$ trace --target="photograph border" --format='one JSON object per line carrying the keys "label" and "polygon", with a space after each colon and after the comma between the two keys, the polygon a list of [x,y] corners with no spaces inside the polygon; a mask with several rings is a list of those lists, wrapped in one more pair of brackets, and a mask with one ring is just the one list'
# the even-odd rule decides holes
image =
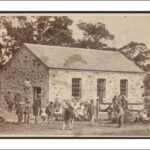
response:
{"label": "photograph border", "polygon": [[[117,13],[124,14],[150,14],[150,11],[0,11],[0,15],[5,14],[12,14],[10,13],[17,14],[24,14],[22,15],[27,14],[55,14],[53,13],[58,14],[69,14],[67,13],[76,14],[83,14],[87,13],[94,14],[111,14],[109,13],[115,14],[119,14]],[[79,137],[75,137],[67,136],[63,137],[63,136],[58,137],[54,136],[23,136],[0,136],[0,139],[150,139],[150,136],[104,136],[98,137],[99,136],[94,137],[92,136],[90,137],[91,136],[85,137],[87,136]]]}

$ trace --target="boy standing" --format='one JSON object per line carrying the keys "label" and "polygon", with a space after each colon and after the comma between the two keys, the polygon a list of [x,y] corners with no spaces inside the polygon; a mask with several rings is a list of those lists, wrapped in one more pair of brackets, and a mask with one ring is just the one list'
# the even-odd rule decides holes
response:
{"label": "boy standing", "polygon": [[29,124],[30,120],[31,106],[31,104],[29,100],[27,98],[26,101],[24,113],[24,123],[25,123]]}

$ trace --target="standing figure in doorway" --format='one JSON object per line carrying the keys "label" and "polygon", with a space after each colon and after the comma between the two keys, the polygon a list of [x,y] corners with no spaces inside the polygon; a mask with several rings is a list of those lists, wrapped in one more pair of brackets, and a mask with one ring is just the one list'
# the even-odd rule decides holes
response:
{"label": "standing figure in doorway", "polygon": [[38,94],[37,97],[38,98],[34,100],[33,105],[33,114],[35,118],[35,124],[39,123],[38,122],[38,117],[40,113],[41,103],[41,94]]}

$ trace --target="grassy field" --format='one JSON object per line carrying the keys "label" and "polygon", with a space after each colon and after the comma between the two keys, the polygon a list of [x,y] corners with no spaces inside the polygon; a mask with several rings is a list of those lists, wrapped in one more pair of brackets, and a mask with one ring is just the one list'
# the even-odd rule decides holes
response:
{"label": "grassy field", "polygon": [[14,136],[35,136],[62,137],[67,136],[72,137],[89,137],[94,136],[92,137],[115,136],[146,136],[146,137],[150,136],[150,124],[129,124],[124,126],[124,127],[119,128],[118,129],[116,124],[112,124],[107,122],[96,122],[95,126],[91,126],[90,122],[75,122],[75,124],[73,130],[67,130],[63,131],[62,128],[62,122],[60,121],[56,121],[52,124],[53,123],[48,124],[46,123],[34,124],[34,118],[32,117],[31,121],[32,123],[28,125],[26,124],[17,125],[15,122],[17,122],[17,117],[15,111],[11,112],[13,113],[8,113],[5,109],[0,109],[0,115],[5,118],[5,122],[1,123],[0,124],[0,137],[4,137],[9,136],[7,137]]}
{"label": "grassy field", "polygon": [[150,125],[147,124],[147,125],[136,124],[132,125],[125,125],[124,127],[118,128],[117,127],[115,124],[101,123],[96,123],[96,125],[94,127],[89,124],[91,123],[87,122],[76,122],[74,126],[73,130],[66,130],[64,131],[60,128],[62,128],[62,122],[60,121],[58,122],[57,120],[57,122],[49,124],[32,124],[28,125],[24,124],[18,125],[14,123],[1,123],[0,126],[0,136],[25,136],[37,136],[60,137],[64,136],[64,137],[68,136],[78,137],[83,137],[81,136],[87,137],[92,136],[96,137],[111,136],[150,136]]}

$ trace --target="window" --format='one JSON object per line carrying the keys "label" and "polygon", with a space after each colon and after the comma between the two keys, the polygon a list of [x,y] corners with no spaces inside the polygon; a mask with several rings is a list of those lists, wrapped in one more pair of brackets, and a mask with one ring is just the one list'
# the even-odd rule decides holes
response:
{"label": "window", "polygon": [[121,95],[125,95],[127,98],[128,92],[128,81],[124,79],[122,80],[120,80],[120,93]]}
{"label": "window", "polygon": [[104,98],[106,97],[106,80],[104,79],[98,79],[97,82],[97,95],[98,97],[103,99]]}
{"label": "window", "polygon": [[72,96],[75,97],[81,97],[81,79],[79,78],[73,78],[72,81]]}

